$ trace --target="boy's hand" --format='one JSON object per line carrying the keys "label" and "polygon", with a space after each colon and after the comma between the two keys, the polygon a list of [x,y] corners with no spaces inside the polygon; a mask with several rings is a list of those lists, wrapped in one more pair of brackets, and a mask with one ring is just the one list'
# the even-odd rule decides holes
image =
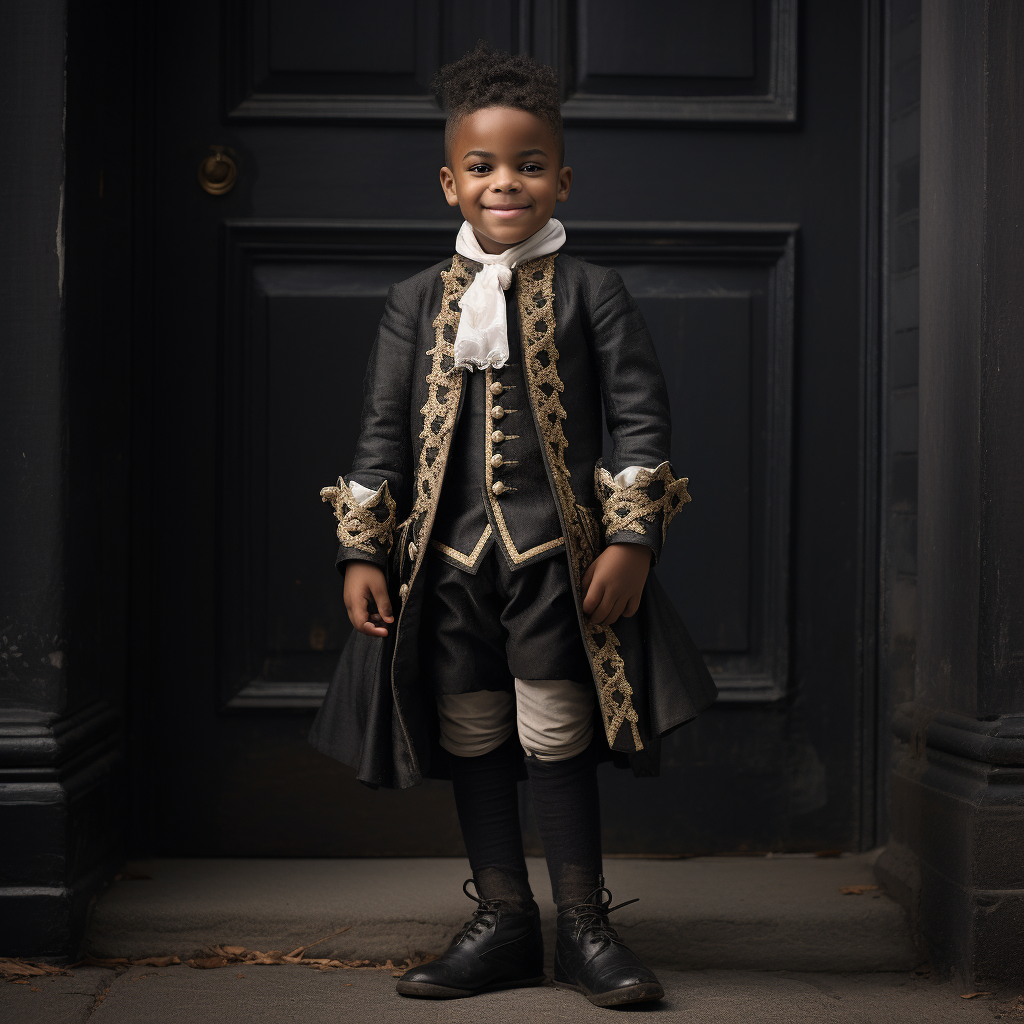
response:
{"label": "boy's hand", "polygon": [[582,579],[583,611],[591,622],[598,625],[611,625],[621,616],[631,617],[637,611],[650,566],[652,549],[643,544],[615,543],[609,545],[588,568]]}
{"label": "boy's hand", "polygon": [[[394,620],[383,571],[376,565],[365,561],[353,560],[346,564],[344,583],[344,601],[351,624],[357,630],[369,636],[388,636],[388,631],[384,624]],[[375,604],[377,610],[371,613],[369,609],[371,602]]]}

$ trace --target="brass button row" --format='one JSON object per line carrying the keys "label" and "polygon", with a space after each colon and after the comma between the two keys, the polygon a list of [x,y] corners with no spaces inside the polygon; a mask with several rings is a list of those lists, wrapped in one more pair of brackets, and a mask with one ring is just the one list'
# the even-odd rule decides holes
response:
{"label": "brass button row", "polygon": [[[500,421],[506,416],[506,410],[499,405],[494,405],[489,412],[494,421]],[[508,489],[503,481],[498,480],[491,483],[491,491],[496,496],[500,496]],[[489,388],[491,395],[500,396],[506,389],[499,381],[493,381]],[[491,435],[491,441],[495,444],[500,444],[506,439],[504,433],[500,430],[494,430]],[[502,454],[492,454],[490,464],[493,469],[498,469],[504,461]]]}

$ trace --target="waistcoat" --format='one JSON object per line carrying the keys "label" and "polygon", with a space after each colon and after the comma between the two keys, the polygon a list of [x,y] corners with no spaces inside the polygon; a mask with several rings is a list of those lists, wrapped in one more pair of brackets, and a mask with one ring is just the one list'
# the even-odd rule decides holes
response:
{"label": "waistcoat", "polygon": [[474,574],[487,551],[496,542],[512,570],[563,551],[564,542],[556,504],[547,477],[524,377],[515,277],[512,285],[505,293],[509,359],[504,367],[466,370],[461,407],[447,464],[430,545],[444,560]]}

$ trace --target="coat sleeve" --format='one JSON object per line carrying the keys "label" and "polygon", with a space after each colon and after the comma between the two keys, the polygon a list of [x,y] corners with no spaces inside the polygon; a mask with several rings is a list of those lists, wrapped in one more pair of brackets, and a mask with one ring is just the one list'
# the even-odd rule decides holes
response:
{"label": "coat sleeve", "polygon": [[[594,350],[600,379],[606,422],[612,443],[608,467],[599,460],[595,468],[595,490],[602,507],[602,520],[606,543],[641,543],[652,549],[652,562],[659,558],[669,522],[689,498],[686,478],[675,478],[669,462],[671,427],[667,388],[648,328],[640,311],[616,270],[608,269],[597,288],[591,320]],[[630,467],[637,469],[628,485],[615,476]]]}
{"label": "coat sleeve", "polygon": [[[388,556],[394,541],[398,498],[405,494],[411,463],[409,428],[409,412],[417,332],[415,318],[409,313],[400,285],[393,285],[389,291],[384,312],[369,358],[364,382],[360,432],[352,465],[347,475],[321,491],[322,500],[331,502],[339,522],[337,533],[340,544],[336,562],[339,571],[343,571],[345,561],[354,559],[372,562],[386,571]],[[352,493],[352,484],[357,484],[357,496]],[[369,498],[361,487],[374,492]]]}

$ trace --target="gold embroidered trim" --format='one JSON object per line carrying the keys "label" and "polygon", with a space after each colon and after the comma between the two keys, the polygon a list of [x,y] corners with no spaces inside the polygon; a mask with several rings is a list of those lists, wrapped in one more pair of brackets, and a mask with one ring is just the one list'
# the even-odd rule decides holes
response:
{"label": "gold embroidered trim", "polygon": [[[378,542],[389,552],[393,542],[396,513],[396,503],[391,497],[387,481],[383,481],[375,493],[362,504],[355,499],[348,484],[340,476],[337,485],[323,488],[320,493],[322,501],[331,501],[338,522],[337,535],[342,545],[373,555],[377,553],[373,540]],[[379,520],[374,512],[382,500],[388,516],[383,520]]]}
{"label": "gold embroidered trim", "polygon": [[[674,478],[669,462],[663,462],[652,471],[641,468],[633,483],[628,486],[619,485],[599,461],[595,469],[595,489],[602,506],[602,519],[606,539],[615,533],[626,530],[642,535],[646,534],[645,523],[653,525],[659,512],[662,513],[662,542],[664,542],[668,526],[681,509],[691,498],[687,491],[688,478]],[[663,493],[657,498],[650,498],[650,485],[659,482],[663,487]]]}
{"label": "gold embroidered trim", "polygon": [[[565,449],[569,446],[561,423],[568,417],[559,397],[565,387],[556,369],[559,355],[554,342],[555,325],[553,280],[555,254],[526,262],[517,268],[517,284],[527,385],[563,515],[567,533],[566,542],[569,566],[576,592],[581,593],[583,575],[598,553],[583,526],[569,480],[570,474],[565,461]],[[644,749],[637,726],[639,717],[632,705],[632,689],[625,675],[625,664],[618,652],[620,642],[611,627],[595,625],[583,618],[583,636],[597,684],[599,701],[608,742],[612,747],[623,723],[629,721],[635,750]]]}
{"label": "gold embroidered trim", "polygon": [[430,543],[435,549],[469,567],[474,565],[492,532],[490,524],[488,523],[472,551],[468,555],[437,540],[431,539]]}
{"label": "gold embroidered trim", "polygon": [[[463,371],[455,366],[454,345],[460,314],[459,300],[471,281],[472,274],[457,254],[449,270],[441,272],[444,288],[440,310],[434,321],[435,345],[426,353],[432,356],[431,370],[427,376],[428,397],[420,412],[423,417],[423,426],[418,436],[422,440],[415,482],[415,496],[410,520],[422,517],[417,537],[429,537],[438,505],[443,474],[452,440],[462,386]],[[422,557],[415,557],[407,587],[402,595],[404,601],[423,561]]]}
{"label": "gold embroidered trim", "polygon": [[[565,543],[564,538],[557,538],[530,548],[523,552],[519,552],[513,542],[505,521],[498,499],[492,491],[493,469],[491,462],[493,451],[491,410],[494,403],[494,397],[491,392],[492,370],[489,366],[485,373],[485,386],[484,390],[486,397],[485,420],[485,478],[486,491],[497,526],[507,552],[514,564],[521,564],[533,557],[561,546]],[[507,441],[520,435],[505,435]],[[518,409],[506,409],[506,413],[518,412]],[[508,462],[502,465],[513,465],[518,463]],[[507,491],[516,490],[508,486]]]}

